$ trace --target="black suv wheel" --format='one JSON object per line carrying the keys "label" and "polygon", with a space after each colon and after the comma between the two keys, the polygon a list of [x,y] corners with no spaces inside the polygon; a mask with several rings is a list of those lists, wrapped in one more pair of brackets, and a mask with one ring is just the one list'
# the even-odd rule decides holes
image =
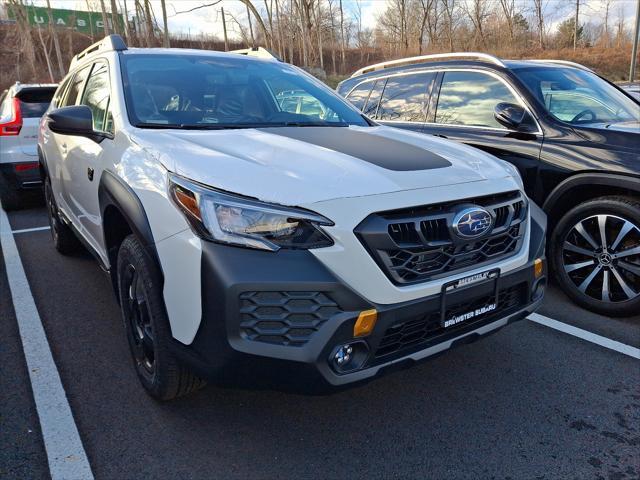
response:
{"label": "black suv wheel", "polygon": [[567,294],[577,303],[589,309],[608,316],[622,316],[640,313],[640,202],[626,197],[603,197],[586,202],[574,208],[562,217],[555,229],[551,239],[551,257],[556,277]]}
{"label": "black suv wheel", "polygon": [[162,297],[160,276],[157,268],[149,259],[140,243],[134,235],[129,235],[122,243],[118,253],[117,266],[119,296],[124,325],[135,368],[142,385],[150,395],[160,400],[169,400],[196,390],[204,385],[204,381],[179,364],[170,350],[169,343],[172,337],[169,324]]}

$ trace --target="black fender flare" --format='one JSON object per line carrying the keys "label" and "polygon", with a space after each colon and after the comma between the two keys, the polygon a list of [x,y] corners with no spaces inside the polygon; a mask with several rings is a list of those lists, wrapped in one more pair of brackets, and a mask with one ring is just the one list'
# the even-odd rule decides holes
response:
{"label": "black fender flare", "polygon": [[[101,215],[103,222],[103,234],[106,246],[107,236],[104,224],[105,214],[108,207],[115,207],[124,218],[129,228],[139,240],[152,261],[157,265],[162,280],[163,274],[152,231],[144,208],[137,194],[121,179],[106,169],[101,176],[98,188],[98,197]],[[114,260],[117,256],[117,251],[111,251],[107,247],[107,254],[110,262],[109,271],[116,293],[117,291],[117,274]]]}
{"label": "black fender flare", "polygon": [[543,205],[543,210],[548,213],[553,210],[558,202],[567,192],[576,187],[588,185],[609,186],[628,189],[636,193],[640,193],[640,178],[622,174],[606,173],[600,172],[598,173],[582,173],[574,175],[566,179],[557,185],[548,196]]}

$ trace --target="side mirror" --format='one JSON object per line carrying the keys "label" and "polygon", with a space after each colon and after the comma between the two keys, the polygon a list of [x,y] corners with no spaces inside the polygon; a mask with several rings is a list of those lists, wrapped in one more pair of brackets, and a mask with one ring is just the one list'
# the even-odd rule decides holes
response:
{"label": "side mirror", "polygon": [[494,116],[496,121],[507,128],[517,130],[524,120],[526,111],[522,106],[511,103],[503,102],[497,104],[494,110]]}
{"label": "side mirror", "polygon": [[87,105],[80,105],[78,106],[69,106],[56,109],[48,113],[49,127],[52,132],[60,134],[86,137],[99,144],[106,136],[99,132],[93,130],[92,110]]}

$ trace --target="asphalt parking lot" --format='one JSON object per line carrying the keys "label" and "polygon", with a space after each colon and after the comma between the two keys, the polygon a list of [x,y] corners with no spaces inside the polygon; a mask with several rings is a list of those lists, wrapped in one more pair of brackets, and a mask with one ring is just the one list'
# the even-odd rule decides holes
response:
{"label": "asphalt parking lot", "polygon": [[[234,390],[210,386],[189,397],[161,405],[146,395],[134,375],[117,306],[107,278],[88,252],[64,258],[53,249],[48,229],[30,230],[48,225],[44,208],[36,207],[8,215],[15,243],[91,470],[98,479],[181,478],[332,478],[537,479],[572,478],[640,479],[640,359],[530,320],[519,322],[484,340],[362,386],[328,396],[304,396],[271,391]],[[50,468],[19,331],[4,258],[0,254],[0,479],[49,479]],[[540,314],[568,325],[636,349],[640,347],[640,318],[608,319],[573,306],[558,290],[550,287]],[[4,231],[2,247],[10,232]]]}

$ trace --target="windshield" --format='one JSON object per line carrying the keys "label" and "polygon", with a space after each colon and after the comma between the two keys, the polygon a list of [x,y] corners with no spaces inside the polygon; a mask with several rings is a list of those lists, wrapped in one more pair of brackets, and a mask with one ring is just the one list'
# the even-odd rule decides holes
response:
{"label": "windshield", "polygon": [[178,54],[160,55],[144,55],[128,54],[121,57],[128,114],[132,124],[139,127],[208,129],[292,126],[328,126],[369,125],[362,116],[328,88],[289,65],[280,62],[248,61],[246,57]]}
{"label": "windshield", "polygon": [[640,121],[640,106],[614,87],[590,72],[574,68],[539,67],[515,70],[517,75],[540,101],[551,115],[559,120],[573,124],[611,123],[635,121]]}

